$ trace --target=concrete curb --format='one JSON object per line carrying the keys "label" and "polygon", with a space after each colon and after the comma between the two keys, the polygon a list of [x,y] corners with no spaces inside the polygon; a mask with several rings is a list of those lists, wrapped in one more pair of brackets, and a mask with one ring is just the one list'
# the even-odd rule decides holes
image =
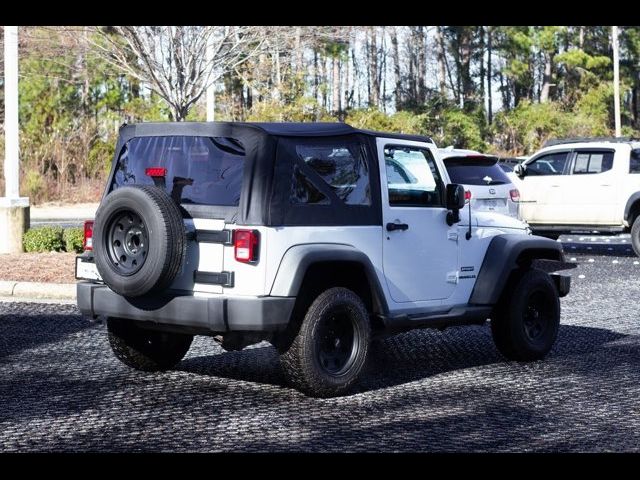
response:
{"label": "concrete curb", "polygon": [[0,281],[0,297],[32,298],[37,299],[68,300],[76,300],[76,284],[39,283],[35,282]]}

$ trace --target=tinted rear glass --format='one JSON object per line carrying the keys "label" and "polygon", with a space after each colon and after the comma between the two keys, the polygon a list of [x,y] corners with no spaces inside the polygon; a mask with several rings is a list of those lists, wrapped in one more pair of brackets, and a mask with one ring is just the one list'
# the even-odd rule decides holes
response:
{"label": "tinted rear glass", "polygon": [[452,183],[471,185],[497,185],[510,183],[510,181],[501,168],[496,164],[489,165],[484,162],[475,162],[471,160],[465,161],[449,161],[445,160],[445,164]]}
{"label": "tinted rear glass", "polygon": [[240,197],[245,154],[243,146],[236,139],[220,137],[165,136],[163,137],[137,137],[128,141],[120,155],[114,177],[113,188],[130,185],[154,185],[154,180],[145,174],[145,169],[152,167],[167,168],[165,183],[167,192],[180,203],[228,206],[238,206]]}

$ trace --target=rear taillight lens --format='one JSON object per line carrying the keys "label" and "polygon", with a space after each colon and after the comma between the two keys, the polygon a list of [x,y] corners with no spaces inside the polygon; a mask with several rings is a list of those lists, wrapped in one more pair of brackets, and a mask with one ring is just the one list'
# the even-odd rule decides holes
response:
{"label": "rear taillight lens", "polygon": [[93,233],[94,221],[90,220],[84,221],[83,249],[86,251],[93,250]]}
{"label": "rear taillight lens", "polygon": [[518,189],[512,189],[511,191],[510,189],[510,194],[511,200],[515,202],[519,202],[520,200],[520,194]]}
{"label": "rear taillight lens", "polygon": [[258,256],[259,236],[259,232],[254,230],[234,230],[234,250],[235,260],[240,262],[247,263],[255,262]]}
{"label": "rear taillight lens", "polygon": [[167,171],[167,169],[162,167],[150,167],[145,169],[145,175],[153,178],[162,177],[166,177]]}
{"label": "rear taillight lens", "polygon": [[465,203],[469,203],[471,199],[472,195],[470,190],[465,190]]}

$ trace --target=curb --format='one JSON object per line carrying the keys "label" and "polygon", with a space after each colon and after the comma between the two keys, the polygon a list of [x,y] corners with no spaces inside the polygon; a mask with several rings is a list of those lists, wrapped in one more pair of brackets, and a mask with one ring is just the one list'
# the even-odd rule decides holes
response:
{"label": "curb", "polygon": [[37,299],[66,300],[76,300],[76,284],[65,284],[49,283],[29,282],[7,281],[0,281],[0,297],[32,298]]}

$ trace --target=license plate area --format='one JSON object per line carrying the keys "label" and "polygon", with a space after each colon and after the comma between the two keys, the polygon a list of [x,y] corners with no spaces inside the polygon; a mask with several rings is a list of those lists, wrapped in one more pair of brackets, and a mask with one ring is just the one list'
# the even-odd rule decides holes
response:
{"label": "license plate area", "polygon": [[82,257],[76,257],[75,270],[75,278],[79,280],[93,280],[102,281],[101,277],[97,270],[95,263],[86,259]]}

